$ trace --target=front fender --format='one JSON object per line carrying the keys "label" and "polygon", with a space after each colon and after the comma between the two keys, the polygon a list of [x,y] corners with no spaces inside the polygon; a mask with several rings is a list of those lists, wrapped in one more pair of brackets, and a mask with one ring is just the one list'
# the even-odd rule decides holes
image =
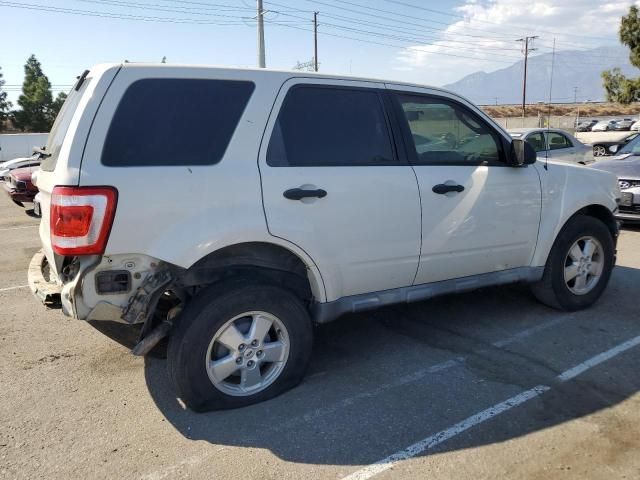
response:
{"label": "front fender", "polygon": [[532,266],[544,266],[554,242],[561,229],[571,217],[584,208],[595,206],[603,207],[613,213],[617,206],[617,200],[620,194],[616,176],[610,173],[576,165],[564,164],[557,162],[548,162],[548,168],[544,170],[542,162],[536,162],[535,167],[539,170],[542,186],[542,200],[541,219],[536,250],[532,262]]}

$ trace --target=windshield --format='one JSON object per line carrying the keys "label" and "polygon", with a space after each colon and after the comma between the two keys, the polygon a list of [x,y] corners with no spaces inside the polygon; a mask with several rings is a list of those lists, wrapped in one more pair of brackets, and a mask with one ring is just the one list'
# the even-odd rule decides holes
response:
{"label": "windshield", "polygon": [[49,155],[41,162],[41,169],[45,171],[53,171],[56,165],[58,156],[64,141],[68,129],[75,112],[78,106],[84,90],[89,82],[89,78],[81,86],[80,91],[76,91],[75,86],[70,92],[57,116],[52,128],[49,134],[45,152]]}
{"label": "windshield", "polygon": [[616,155],[630,154],[635,155],[640,155],[640,134],[634,138],[616,153]]}

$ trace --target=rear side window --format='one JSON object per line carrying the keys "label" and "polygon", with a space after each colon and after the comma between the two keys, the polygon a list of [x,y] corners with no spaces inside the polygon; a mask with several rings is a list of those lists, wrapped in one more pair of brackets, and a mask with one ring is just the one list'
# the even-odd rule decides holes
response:
{"label": "rear side window", "polygon": [[548,132],[549,144],[549,150],[555,150],[569,148],[573,146],[569,140],[564,135],[554,132]]}
{"label": "rear side window", "polygon": [[343,88],[316,86],[296,86],[289,91],[277,119],[267,151],[267,164],[275,167],[350,166],[383,165],[396,164],[387,120],[379,94],[376,90]]}
{"label": "rear side window", "polygon": [[118,106],[111,123],[102,153],[102,164],[113,167],[207,165],[215,164],[222,159],[235,129],[254,89],[253,82],[218,80],[188,79],[143,79],[135,82],[127,89]]}
{"label": "rear side window", "polygon": [[47,139],[47,144],[45,148],[47,154],[41,163],[41,170],[50,172],[54,171],[57,164],[58,157],[71,122],[85,91],[91,80],[87,78],[77,91],[74,87],[69,93],[56,118]]}

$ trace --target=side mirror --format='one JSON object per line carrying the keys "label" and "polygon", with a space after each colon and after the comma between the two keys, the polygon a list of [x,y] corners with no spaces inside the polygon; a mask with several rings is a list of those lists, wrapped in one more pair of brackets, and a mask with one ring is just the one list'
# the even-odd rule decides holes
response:
{"label": "side mirror", "polygon": [[611,153],[616,153],[618,151],[619,147],[619,145],[612,145],[608,148]]}
{"label": "side mirror", "polygon": [[511,151],[509,157],[509,165],[515,167],[519,167],[535,163],[537,158],[534,148],[527,142],[521,139],[513,139],[511,146]]}

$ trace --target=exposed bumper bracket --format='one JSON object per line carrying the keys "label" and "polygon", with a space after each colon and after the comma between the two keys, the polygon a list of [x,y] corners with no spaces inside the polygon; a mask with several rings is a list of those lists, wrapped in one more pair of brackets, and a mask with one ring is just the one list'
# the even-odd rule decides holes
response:
{"label": "exposed bumper bracket", "polygon": [[62,287],[50,278],[50,273],[48,262],[42,249],[35,254],[30,263],[28,271],[28,280],[29,286],[33,294],[46,306],[50,308],[61,308],[61,293]]}

